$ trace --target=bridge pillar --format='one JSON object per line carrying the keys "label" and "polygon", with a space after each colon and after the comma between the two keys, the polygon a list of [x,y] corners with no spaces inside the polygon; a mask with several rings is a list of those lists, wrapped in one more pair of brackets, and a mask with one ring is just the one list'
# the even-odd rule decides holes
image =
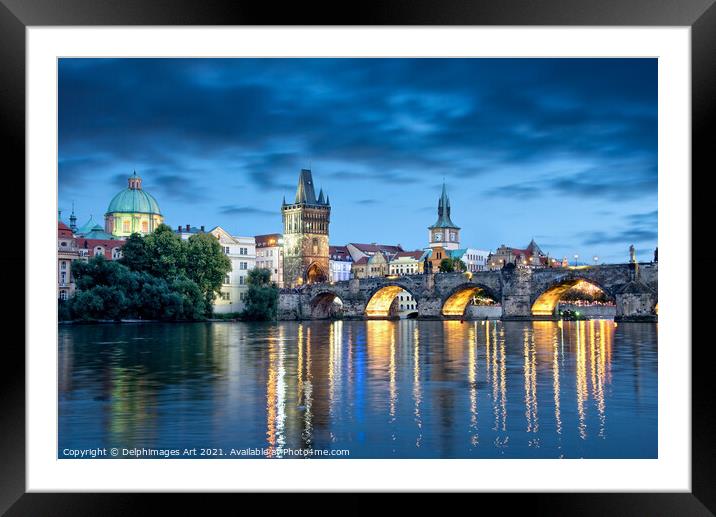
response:
{"label": "bridge pillar", "polygon": [[657,316],[654,309],[657,302],[657,296],[655,292],[643,283],[638,281],[629,281],[616,295],[616,310],[615,321],[657,321]]}
{"label": "bridge pillar", "polygon": [[502,275],[503,280],[502,297],[502,320],[528,320],[532,319],[531,308],[531,285],[532,269],[519,269],[515,268],[511,270],[503,270]]}

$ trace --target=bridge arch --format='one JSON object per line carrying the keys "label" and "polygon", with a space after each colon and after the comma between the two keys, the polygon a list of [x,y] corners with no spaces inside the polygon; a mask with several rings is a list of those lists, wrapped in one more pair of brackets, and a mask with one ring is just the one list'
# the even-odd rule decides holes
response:
{"label": "bridge arch", "polygon": [[396,299],[399,294],[404,291],[411,295],[415,301],[418,307],[419,303],[418,297],[413,293],[409,287],[396,283],[384,284],[372,290],[369,294],[365,309],[365,316],[369,318],[383,318],[394,317],[398,316]]}
{"label": "bridge arch", "polygon": [[564,294],[570,289],[583,282],[587,283],[600,289],[610,301],[615,301],[614,293],[608,288],[596,280],[582,275],[569,275],[556,279],[534,293],[531,300],[531,315],[534,317],[550,317],[554,315],[555,308]]}
{"label": "bridge arch", "polygon": [[441,315],[445,317],[454,317],[463,316],[470,302],[476,294],[483,293],[497,302],[501,301],[496,293],[488,287],[482,284],[470,282],[459,285],[451,290],[443,299],[441,305]]}
{"label": "bridge arch", "polygon": [[328,319],[337,317],[341,315],[343,307],[343,300],[333,291],[324,290],[317,293],[312,297],[309,303],[311,314],[311,319]]}

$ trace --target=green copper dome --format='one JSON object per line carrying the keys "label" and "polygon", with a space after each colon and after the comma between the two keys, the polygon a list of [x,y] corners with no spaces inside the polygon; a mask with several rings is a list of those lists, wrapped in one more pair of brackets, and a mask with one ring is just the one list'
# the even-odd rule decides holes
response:
{"label": "green copper dome", "polygon": [[141,179],[135,172],[129,179],[129,186],[114,197],[110,203],[106,213],[140,213],[155,214],[162,215],[157,202],[154,197],[142,189],[141,184]]}

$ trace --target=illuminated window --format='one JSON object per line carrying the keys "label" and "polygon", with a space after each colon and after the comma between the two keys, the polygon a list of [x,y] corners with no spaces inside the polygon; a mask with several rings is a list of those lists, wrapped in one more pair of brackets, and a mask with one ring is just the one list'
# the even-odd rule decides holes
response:
{"label": "illuminated window", "polygon": [[122,224],[123,232],[129,232],[130,230],[130,221],[128,220],[123,220]]}
{"label": "illuminated window", "polygon": [[142,221],[142,232],[144,233],[148,233],[148,221],[144,220],[146,221]]}

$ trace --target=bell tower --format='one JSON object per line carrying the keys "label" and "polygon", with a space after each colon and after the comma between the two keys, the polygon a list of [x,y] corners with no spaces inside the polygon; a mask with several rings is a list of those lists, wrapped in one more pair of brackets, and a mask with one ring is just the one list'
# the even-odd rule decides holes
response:
{"label": "bell tower", "polygon": [[429,231],[429,247],[434,248],[440,247],[448,250],[459,249],[460,238],[459,229],[452,221],[450,215],[451,210],[449,197],[447,195],[445,183],[443,181],[442,192],[438,202],[438,219],[432,226],[428,227]]}
{"label": "bell tower", "polygon": [[295,199],[293,203],[286,203],[285,196],[281,208],[283,223],[284,252],[283,279],[284,287],[295,287],[311,283],[329,281],[329,242],[330,204],[322,189],[316,199],[311,169],[302,169],[299,176]]}

